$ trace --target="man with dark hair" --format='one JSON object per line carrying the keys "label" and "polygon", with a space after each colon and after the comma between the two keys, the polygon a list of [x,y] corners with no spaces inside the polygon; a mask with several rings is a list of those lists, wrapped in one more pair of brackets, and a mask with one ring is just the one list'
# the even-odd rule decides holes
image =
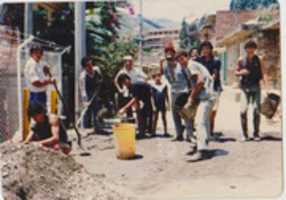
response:
{"label": "man with dark hair", "polygon": [[257,44],[253,41],[248,41],[245,45],[246,56],[239,59],[237,68],[235,72],[236,76],[240,77],[241,99],[241,113],[240,113],[242,132],[242,141],[249,141],[248,132],[248,121],[247,117],[248,105],[252,105],[254,109],[253,116],[254,133],[253,134],[255,141],[260,141],[259,131],[260,125],[260,117],[261,85],[260,81],[264,81],[263,74],[263,63],[257,55],[256,56]]}
{"label": "man with dark hair", "polygon": [[[114,84],[117,90],[118,94],[118,107],[121,107],[130,101],[131,97],[130,96],[130,91],[124,86],[120,85],[118,80],[119,76],[123,74],[127,74],[130,78],[132,83],[140,82],[144,82],[147,80],[147,76],[141,69],[134,67],[134,60],[132,56],[130,55],[126,55],[128,56],[124,56],[123,59],[124,64],[122,68],[116,75],[114,79]],[[132,109],[129,109],[127,112],[127,116],[130,118],[132,118],[133,114],[132,113]]]}
{"label": "man with dark hair", "polygon": [[43,62],[42,60],[43,54],[43,50],[40,46],[36,45],[35,45],[31,47],[30,52],[30,58],[27,62],[25,66],[24,73],[27,85],[30,91],[30,98],[29,102],[32,103],[36,103],[40,104],[46,108],[47,106],[47,94],[46,94],[49,85],[54,83],[55,80],[51,79],[48,74],[48,70],[49,70],[47,63]]}
{"label": "man with dark hair", "polygon": [[220,76],[221,63],[213,54],[213,45],[208,41],[204,41],[200,46],[200,48],[201,56],[195,60],[205,66],[213,78],[214,80],[214,92],[213,94],[215,98],[211,109],[210,120],[211,123],[210,128],[210,132],[211,136],[214,136],[213,131],[214,133],[215,120],[219,104],[219,101],[220,95],[222,91],[222,86]]}
{"label": "man with dark hair", "polygon": [[[84,103],[84,107],[90,105],[83,118],[83,127],[86,128],[91,128],[91,120],[93,117],[93,123],[95,130],[97,127],[97,114],[100,108],[100,102],[98,98],[98,95],[103,79],[101,71],[99,67],[93,65],[93,61],[92,61],[91,57],[87,56],[83,58],[81,62],[83,69],[82,73],[80,75],[80,85],[81,97]],[[92,100],[91,105],[90,103]]]}
{"label": "man with dark hair", "polygon": [[145,136],[146,132],[147,132],[153,136],[154,134],[152,126],[153,124],[153,104],[152,89],[150,85],[145,82],[140,82],[132,83],[131,78],[126,74],[121,74],[118,78],[118,82],[126,87],[130,90],[131,94],[132,97],[130,101],[120,109],[119,114],[123,114],[127,112],[130,107],[135,106],[137,113],[137,120],[139,132],[138,138],[146,137]]}
{"label": "man with dark hair", "polygon": [[210,122],[209,119],[210,107],[212,102],[213,82],[212,77],[208,71],[204,66],[197,62],[190,60],[187,53],[182,52],[177,55],[177,59],[181,66],[188,68],[190,72],[191,88],[191,92],[187,99],[187,103],[184,108],[196,109],[195,115],[196,119],[196,133],[197,141],[196,139],[197,144],[195,148],[191,152],[192,156],[190,160],[192,162],[208,158],[207,157],[208,155],[207,147],[208,149],[208,139]]}
{"label": "man with dark hair", "polygon": [[36,142],[37,143],[45,147],[51,148],[55,150],[62,150],[64,154],[68,154],[71,150],[71,144],[68,140],[68,136],[59,119],[56,115],[52,114],[48,115],[46,112],[45,108],[41,105],[36,103],[33,103],[29,105],[28,112],[29,116],[33,119],[30,132],[24,141],[24,143]]}
{"label": "man with dark hair", "polygon": [[194,47],[193,49],[192,47],[189,53],[189,56],[191,60],[196,60],[199,56],[199,49]]}

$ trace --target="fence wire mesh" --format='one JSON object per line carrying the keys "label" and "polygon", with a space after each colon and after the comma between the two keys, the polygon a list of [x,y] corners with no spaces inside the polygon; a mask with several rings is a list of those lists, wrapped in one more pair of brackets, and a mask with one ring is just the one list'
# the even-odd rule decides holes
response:
{"label": "fence wire mesh", "polygon": [[[17,71],[17,60],[20,59],[21,83],[20,87],[22,92],[22,98],[23,98],[23,91],[27,86],[26,81],[24,75],[24,71],[25,65],[28,60],[30,56],[29,50],[32,45],[36,43],[40,46],[42,44],[37,41],[33,41],[24,46],[21,50],[19,58],[17,54],[17,50],[23,41],[20,37],[20,33],[16,30],[12,30],[11,28],[4,26],[0,26],[0,142],[4,141],[11,138],[19,129],[19,121],[22,120],[23,122],[23,113],[20,113],[20,106],[25,113],[23,105],[23,99],[19,101],[18,96]],[[62,81],[61,66],[61,52],[57,51],[45,50],[42,60],[46,62],[50,67],[51,72],[54,77],[57,81],[58,86],[61,90]],[[48,104],[48,108],[50,108],[50,95],[48,95]],[[51,85],[49,88],[48,94],[54,89]]]}

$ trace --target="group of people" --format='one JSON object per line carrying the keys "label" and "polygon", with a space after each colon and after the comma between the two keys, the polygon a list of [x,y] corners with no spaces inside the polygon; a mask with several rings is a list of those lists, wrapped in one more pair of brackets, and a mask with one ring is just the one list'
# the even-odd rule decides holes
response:
{"label": "group of people", "polygon": [[[213,45],[208,41],[203,41],[198,49],[193,49],[189,52],[182,50],[176,51],[172,45],[167,45],[164,50],[164,57],[156,69],[151,72],[151,80],[140,68],[134,67],[132,55],[123,57],[124,65],[115,76],[114,85],[117,90],[117,111],[120,116],[124,115],[128,118],[132,118],[135,111],[137,118],[138,131],[137,138],[151,137],[156,135],[157,124],[159,115],[161,113],[165,136],[170,136],[168,132],[166,112],[170,109],[175,127],[176,136],[173,141],[182,141],[187,140],[191,145],[191,161],[198,161],[207,157],[209,141],[217,139],[214,133],[216,115],[218,108],[220,96],[223,90],[220,75],[221,61],[214,55]],[[44,52],[41,48],[35,47],[30,50],[31,57],[28,61],[25,68],[25,75],[30,92],[29,116],[34,119],[35,124],[25,142],[27,143],[33,140],[39,140],[42,145],[58,147],[61,141],[68,142],[61,130],[60,121],[56,116],[49,116],[46,112],[46,96],[47,86],[56,82],[49,75],[47,65],[41,59]],[[263,79],[263,63],[256,54],[257,45],[254,41],[250,41],[245,44],[245,56],[238,61],[238,66],[235,74],[239,77],[242,94],[241,103],[241,113],[242,141],[248,141],[247,112],[249,104],[254,104],[254,140],[259,141],[260,111],[260,104],[261,92],[260,83]],[[103,80],[103,76],[99,67],[94,66],[91,58],[87,56],[82,59],[83,71],[79,77],[82,101],[90,107],[85,114],[83,124],[85,128],[91,127],[91,118],[95,128],[98,124],[97,117],[99,108],[98,97],[98,91]],[[168,82],[163,81],[163,75]]]}

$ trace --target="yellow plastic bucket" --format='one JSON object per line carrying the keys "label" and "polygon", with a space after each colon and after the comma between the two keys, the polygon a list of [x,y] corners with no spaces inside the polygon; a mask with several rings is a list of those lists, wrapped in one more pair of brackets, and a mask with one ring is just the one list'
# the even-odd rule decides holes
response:
{"label": "yellow plastic bucket", "polygon": [[120,159],[130,159],[135,157],[136,143],[135,145],[136,138],[135,140],[136,131],[135,126],[134,124],[126,123],[120,123],[113,126],[113,132],[115,143],[117,158]]}

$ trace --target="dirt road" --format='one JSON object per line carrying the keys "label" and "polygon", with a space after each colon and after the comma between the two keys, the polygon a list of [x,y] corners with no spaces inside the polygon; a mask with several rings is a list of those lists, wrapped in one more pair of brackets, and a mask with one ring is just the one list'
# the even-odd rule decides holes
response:
{"label": "dirt road", "polygon": [[[219,142],[211,142],[210,147],[213,151],[213,158],[200,162],[192,163],[188,162],[189,156],[185,154],[190,150],[188,142],[171,142],[171,138],[164,138],[160,137],[137,141],[137,147],[138,159],[126,161],[116,159],[112,137],[92,135],[85,139],[85,144],[89,149],[92,155],[87,157],[75,156],[78,161],[83,164],[90,173],[105,175],[107,179],[131,191],[133,195],[140,199],[187,199],[194,197],[211,199],[224,197],[228,198],[233,197],[254,197],[254,199],[275,197],[281,193],[282,189],[282,152],[281,129],[281,122],[279,118],[270,122],[263,118],[261,129],[264,140],[260,142],[253,142],[241,143],[238,141],[240,137],[239,114],[239,104],[234,101],[234,90],[226,89],[221,99],[220,109],[218,115],[216,130],[222,132],[223,136]],[[171,116],[169,116],[170,133],[174,134],[174,130]]]}

